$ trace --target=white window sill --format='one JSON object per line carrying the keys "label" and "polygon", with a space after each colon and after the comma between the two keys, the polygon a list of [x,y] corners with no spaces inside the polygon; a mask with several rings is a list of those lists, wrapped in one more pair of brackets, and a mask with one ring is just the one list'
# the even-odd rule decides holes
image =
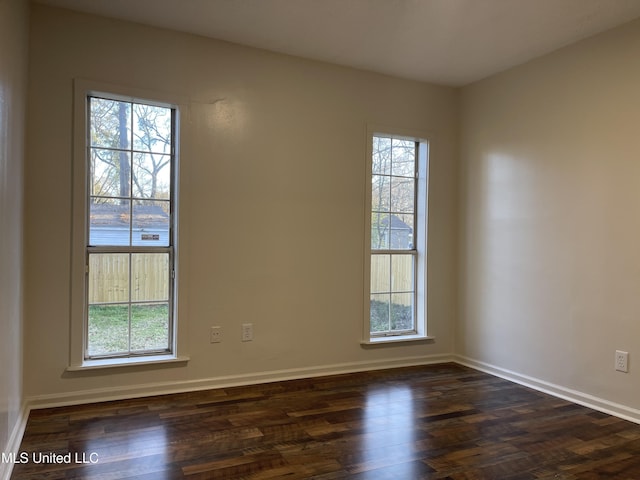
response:
{"label": "white window sill", "polygon": [[86,360],[80,365],[73,365],[66,368],[66,371],[80,371],[96,369],[102,369],[123,367],[132,366],[148,365],[172,363],[187,363],[191,358],[184,356],[162,355],[156,355],[154,356],[146,356],[136,357],[94,360]]}
{"label": "white window sill", "polygon": [[376,345],[392,343],[414,342],[421,341],[430,341],[435,339],[435,337],[423,335],[415,334],[413,335],[405,335],[389,336],[371,337],[370,339],[359,342],[363,345]]}

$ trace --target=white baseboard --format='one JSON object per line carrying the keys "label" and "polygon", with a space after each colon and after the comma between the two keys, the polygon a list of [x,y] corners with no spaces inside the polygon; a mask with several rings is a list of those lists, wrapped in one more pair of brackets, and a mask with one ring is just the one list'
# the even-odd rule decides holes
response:
{"label": "white baseboard", "polygon": [[195,391],[274,382],[339,374],[412,366],[442,363],[454,361],[452,354],[443,354],[397,358],[399,359],[344,363],[314,367],[291,369],[225,376],[178,382],[160,382],[138,385],[86,390],[64,393],[32,396],[27,398],[27,404],[30,409],[37,409],[133,398]]}
{"label": "white baseboard", "polygon": [[627,420],[635,423],[640,424],[640,410],[636,409],[585,393],[571,389],[512,371],[463,356],[458,355],[454,355],[453,361],[457,363],[516,383],[533,389],[595,410]]}
{"label": "white baseboard", "polygon": [[[5,453],[17,453],[19,450],[25,430],[29,413],[29,409],[27,404],[25,401],[22,406],[17,420],[8,439],[6,447],[3,451]],[[14,464],[9,462],[4,462],[0,461],[0,480],[10,480]]]}

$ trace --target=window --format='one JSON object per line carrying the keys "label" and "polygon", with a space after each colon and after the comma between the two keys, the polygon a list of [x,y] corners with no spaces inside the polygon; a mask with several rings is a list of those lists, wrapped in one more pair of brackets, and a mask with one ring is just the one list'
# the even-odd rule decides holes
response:
{"label": "window", "polygon": [[428,143],[413,137],[376,134],[370,135],[369,165],[370,169],[370,182],[367,193],[370,209],[368,221],[366,266],[368,273],[368,288],[365,311],[367,312],[366,337],[372,340],[426,337],[426,297],[425,293],[426,245]]}
{"label": "window", "polygon": [[85,193],[85,266],[83,330],[84,360],[170,354],[174,351],[175,273],[176,150],[175,145],[177,113],[174,107],[103,94],[89,94],[86,98],[87,109],[85,170],[87,177]]}

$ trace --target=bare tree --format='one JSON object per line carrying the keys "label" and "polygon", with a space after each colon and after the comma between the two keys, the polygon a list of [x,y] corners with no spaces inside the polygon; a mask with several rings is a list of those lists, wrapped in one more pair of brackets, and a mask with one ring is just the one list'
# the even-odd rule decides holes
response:
{"label": "bare tree", "polygon": [[91,176],[91,193],[96,203],[105,202],[110,198],[119,198],[121,202],[126,202],[126,198],[169,198],[170,154],[172,129],[170,109],[140,104],[97,98],[92,98],[90,104]]}
{"label": "bare tree", "polygon": [[390,234],[394,217],[404,222],[410,221],[410,227],[414,227],[412,220],[415,200],[415,142],[408,140],[402,140],[375,136],[373,140],[372,161],[372,222],[371,243],[372,249],[382,249],[391,248],[390,241]]}

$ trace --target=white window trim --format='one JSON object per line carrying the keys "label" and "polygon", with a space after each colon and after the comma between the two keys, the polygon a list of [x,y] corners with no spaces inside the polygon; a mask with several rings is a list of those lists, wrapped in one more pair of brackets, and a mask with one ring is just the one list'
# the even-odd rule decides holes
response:
{"label": "white window trim", "polygon": [[[180,135],[184,128],[179,120],[181,111],[187,111],[188,102],[173,95],[83,79],[74,79],[72,200],[71,245],[70,341],[70,356],[67,371],[76,371],[88,369],[119,367],[131,365],[153,365],[170,362],[186,362],[190,358],[183,354],[186,344],[186,320],[180,300],[180,290],[177,280],[174,287],[174,312],[172,352],[169,354],[94,360],[85,360],[86,323],[84,320],[87,306],[86,297],[85,267],[87,224],[87,185],[88,179],[86,158],[87,124],[87,98],[91,95],[102,94],[128,101],[155,104],[170,105],[176,109],[175,154],[174,161],[179,165],[180,153]],[[181,284],[184,289],[185,284],[180,266],[186,264],[185,255],[178,247],[180,225],[178,207],[174,212],[175,245],[174,271],[177,279],[180,271]],[[176,168],[174,177],[176,197],[180,189],[179,168]]]}
{"label": "white window trim", "polygon": [[[428,234],[428,200],[429,166],[433,149],[433,135],[425,132],[408,129],[403,129],[372,125],[368,125],[366,135],[365,221],[364,244],[364,314],[361,345],[374,345],[431,340],[436,338],[427,334],[427,256]],[[421,145],[418,151],[418,194],[416,199],[418,207],[418,211],[416,231],[416,243],[417,247],[416,262],[417,267],[416,278],[416,307],[415,332],[404,334],[381,336],[372,336],[370,332],[370,300],[371,270],[371,212],[372,190],[371,182],[372,172],[373,136],[382,136],[405,139],[417,142]]]}

